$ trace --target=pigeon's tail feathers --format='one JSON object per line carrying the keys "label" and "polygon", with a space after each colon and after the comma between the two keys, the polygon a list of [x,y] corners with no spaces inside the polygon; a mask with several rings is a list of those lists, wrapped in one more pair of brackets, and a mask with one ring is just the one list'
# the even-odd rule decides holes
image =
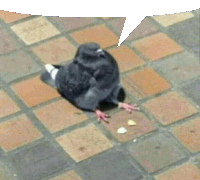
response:
{"label": "pigeon's tail feathers", "polygon": [[52,70],[56,68],[54,66],[50,64],[46,64],[45,67],[48,72],[51,73]]}
{"label": "pigeon's tail feathers", "polygon": [[55,80],[57,74],[59,69],[55,68],[54,66],[50,64],[46,64],[45,67],[46,69],[49,73],[52,79]]}

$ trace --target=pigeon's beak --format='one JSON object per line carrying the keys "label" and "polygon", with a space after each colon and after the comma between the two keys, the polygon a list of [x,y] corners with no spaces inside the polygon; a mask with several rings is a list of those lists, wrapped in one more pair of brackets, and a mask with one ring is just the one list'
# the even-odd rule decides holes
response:
{"label": "pigeon's beak", "polygon": [[105,54],[103,50],[101,49],[99,49],[97,50],[98,56],[105,56]]}

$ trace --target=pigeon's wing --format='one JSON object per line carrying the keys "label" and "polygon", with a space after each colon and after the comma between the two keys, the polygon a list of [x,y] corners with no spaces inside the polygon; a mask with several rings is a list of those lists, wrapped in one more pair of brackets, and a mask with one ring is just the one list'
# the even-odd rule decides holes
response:
{"label": "pigeon's wing", "polygon": [[117,63],[113,57],[109,54],[107,52],[108,60],[106,64],[104,64],[97,69],[93,76],[94,76],[97,82],[97,86],[101,89],[106,89],[113,88],[117,85],[115,84],[119,84],[119,72]]}
{"label": "pigeon's wing", "polygon": [[113,83],[118,80],[118,74],[116,70],[117,69],[112,68],[114,67],[106,66],[102,66],[101,68],[94,76],[96,80],[98,87],[102,88],[103,89],[112,87]]}
{"label": "pigeon's wing", "polygon": [[75,105],[80,108],[88,110],[92,110],[96,108],[98,106],[99,102],[98,98],[95,92],[91,90],[94,85],[95,87],[95,81],[93,77],[86,71],[82,69],[78,65],[71,63],[69,66],[61,68],[58,73],[56,77],[56,85],[60,93],[67,99]]}
{"label": "pigeon's wing", "polygon": [[117,63],[113,57],[108,53],[105,51],[106,54],[108,59],[107,58],[107,63],[104,63],[100,66],[99,67],[93,75],[96,81],[94,84],[94,80],[92,81],[94,85],[92,86],[96,87],[96,92],[98,92],[98,95],[101,101],[105,101],[110,102],[116,104],[118,103],[118,98],[119,92],[121,88],[119,75],[119,71]]}
{"label": "pigeon's wing", "polygon": [[105,100],[107,102],[115,104],[118,104],[119,102],[118,98],[119,96],[120,91],[122,88],[120,84],[117,84],[113,89],[111,93],[109,95]]}

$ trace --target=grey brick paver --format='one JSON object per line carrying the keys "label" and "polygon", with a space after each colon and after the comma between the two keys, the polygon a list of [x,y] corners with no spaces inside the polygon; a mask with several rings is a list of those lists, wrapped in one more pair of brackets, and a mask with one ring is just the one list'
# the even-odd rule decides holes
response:
{"label": "grey brick paver", "polygon": [[174,163],[184,158],[185,156],[181,149],[177,147],[175,143],[172,138],[168,137],[168,135],[164,134],[159,134],[143,141],[136,143],[132,143],[129,147],[129,151],[134,158],[149,172],[154,172]]}
{"label": "grey brick paver", "polygon": [[25,179],[30,180],[34,180],[41,179],[41,178],[52,174],[56,172],[66,168],[70,166],[70,164],[64,159],[62,157],[56,148],[53,146],[48,142],[45,142],[27,150],[22,151],[13,155],[12,159],[17,167],[19,168],[19,171]]}

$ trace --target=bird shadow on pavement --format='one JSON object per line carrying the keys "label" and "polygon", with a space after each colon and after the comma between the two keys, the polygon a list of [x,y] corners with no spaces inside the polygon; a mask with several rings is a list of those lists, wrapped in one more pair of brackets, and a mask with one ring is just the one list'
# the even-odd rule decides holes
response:
{"label": "bird shadow on pavement", "polygon": [[[107,111],[117,107],[117,105],[103,101],[103,102],[100,103],[100,110],[105,111]],[[119,102],[123,102],[125,100],[126,94],[123,88],[121,88],[118,95],[118,100]]]}

